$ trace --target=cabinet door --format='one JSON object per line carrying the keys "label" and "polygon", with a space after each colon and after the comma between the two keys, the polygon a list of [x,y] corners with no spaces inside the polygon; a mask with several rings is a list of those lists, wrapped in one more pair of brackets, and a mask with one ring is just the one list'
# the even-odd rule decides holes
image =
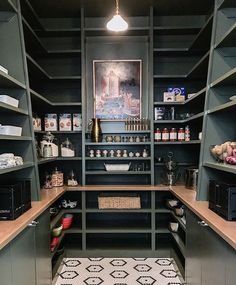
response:
{"label": "cabinet door", "polygon": [[202,238],[204,242],[203,248],[202,253],[203,251],[202,260],[202,285],[226,285],[226,277],[227,253],[227,246],[224,240],[220,237],[209,227],[205,227],[203,233]]}
{"label": "cabinet door", "polygon": [[228,255],[227,260],[226,277],[226,285],[235,285],[236,283],[236,250],[231,247],[232,246],[228,246]]}
{"label": "cabinet door", "polygon": [[11,259],[10,250],[10,245],[6,246],[1,250],[0,251],[0,284],[9,285],[13,284],[12,283]]}
{"label": "cabinet door", "polygon": [[186,212],[186,223],[187,227],[186,228],[187,232],[186,237],[186,280],[188,285],[201,285],[201,258],[203,253],[202,252],[202,241],[201,237],[202,233],[202,229],[198,224],[198,218],[194,215],[188,210]]}
{"label": "cabinet door", "polygon": [[36,284],[39,285],[50,285],[51,283],[52,276],[51,271],[51,262],[50,241],[50,216],[49,211],[47,211],[38,218],[37,219],[38,224],[35,228],[36,246]]}
{"label": "cabinet door", "polygon": [[12,285],[36,285],[35,262],[35,231],[34,227],[28,227],[15,238],[11,243],[11,251],[12,273]]}

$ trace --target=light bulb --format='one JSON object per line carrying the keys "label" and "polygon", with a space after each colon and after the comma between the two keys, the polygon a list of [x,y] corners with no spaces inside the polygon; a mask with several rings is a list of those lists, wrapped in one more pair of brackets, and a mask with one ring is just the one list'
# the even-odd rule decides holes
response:
{"label": "light bulb", "polygon": [[117,32],[124,31],[128,29],[128,24],[119,14],[115,14],[117,15],[114,15],[112,19],[107,23],[107,28],[108,30]]}

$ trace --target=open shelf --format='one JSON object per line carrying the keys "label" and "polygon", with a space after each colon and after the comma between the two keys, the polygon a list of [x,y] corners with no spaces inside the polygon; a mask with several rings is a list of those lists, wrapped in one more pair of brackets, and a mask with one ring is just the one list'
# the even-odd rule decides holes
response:
{"label": "open shelf", "polygon": [[231,28],[227,31],[215,45],[215,48],[220,48],[231,47],[236,45],[236,23],[234,23]]}
{"label": "open shelf", "polygon": [[211,36],[213,20],[213,14],[211,14],[208,19],[203,26],[195,38],[191,45],[189,49],[192,50],[199,50],[204,49],[208,50],[210,45]]}
{"label": "open shelf", "polygon": [[236,4],[234,0],[223,0],[222,2],[218,7],[218,9],[232,8],[236,8]]}
{"label": "open shelf", "polygon": [[236,67],[231,70],[227,72],[214,81],[210,84],[211,87],[220,86],[224,86],[235,85],[236,79]]}
{"label": "open shelf", "polygon": [[218,106],[209,110],[208,113],[208,114],[212,114],[218,112],[225,112],[232,111],[232,112],[236,110],[236,100],[235,100],[228,102],[224,104]]}
{"label": "open shelf", "polygon": [[[80,134],[83,132],[79,131],[51,131],[50,130],[50,133],[55,134]],[[35,130],[34,133],[41,134],[45,134],[49,131],[39,131]]]}
{"label": "open shelf", "polygon": [[208,51],[194,66],[189,72],[187,75],[187,78],[202,78],[207,76],[208,69],[208,65],[210,52]]}
{"label": "open shelf", "polygon": [[15,107],[5,103],[1,102],[0,103],[0,109],[1,113],[17,113],[25,115],[28,115],[28,111],[24,110],[20,108]]}
{"label": "open shelf", "polygon": [[0,84],[1,88],[21,88],[26,89],[26,85],[20,82],[14,78],[10,76],[11,75],[5,73],[1,71],[0,72]]}
{"label": "open shelf", "polygon": [[176,216],[174,212],[172,210],[171,212],[172,216],[179,224],[185,233],[186,229],[186,226],[180,217]]}
{"label": "open shelf", "polygon": [[32,162],[24,162],[24,164],[22,165],[17,166],[9,168],[0,169],[0,175],[3,174],[9,173],[12,172],[21,170],[34,166],[34,163]]}
{"label": "open shelf", "polygon": [[45,54],[47,51],[45,47],[41,41],[40,39],[27,21],[22,16],[22,21],[24,29],[24,32],[26,40],[26,48],[27,52],[31,51],[35,51],[36,50],[40,53],[41,53]]}
{"label": "open shelf", "polygon": [[185,257],[185,246],[182,241],[178,234],[176,233],[172,233],[171,231],[171,234],[179,249],[184,257]]}
{"label": "open shelf", "polygon": [[184,145],[197,144],[201,144],[201,141],[199,140],[191,140],[193,141],[185,142],[186,141],[181,142],[177,141],[173,142],[170,141],[166,142],[154,142],[155,145],[167,145],[171,144],[175,145],[179,145],[183,144]]}
{"label": "open shelf", "polygon": [[0,135],[0,140],[8,140],[23,141],[32,141],[32,137],[24,136],[20,136],[4,135]]}
{"label": "open shelf", "polygon": [[147,175],[151,174],[151,171],[109,171],[97,170],[99,171],[94,170],[88,171],[89,170],[85,171],[85,174],[88,175]]}
{"label": "open shelf", "polygon": [[203,166],[218,170],[230,173],[236,174],[236,167],[235,165],[223,164],[225,163],[204,162]]}
{"label": "open shelf", "polygon": [[85,145],[90,146],[100,146],[105,145],[109,146],[110,144],[110,146],[119,145],[149,145],[152,143],[150,142],[100,142],[96,143],[92,142],[85,142]]}
{"label": "open shelf", "polygon": [[82,160],[82,157],[54,157],[52,158],[42,158],[38,159],[38,164],[40,164],[38,165],[52,162],[59,161],[78,161]]}
{"label": "open shelf", "polygon": [[117,161],[120,160],[118,161],[123,160],[151,160],[151,157],[99,157],[101,158],[95,157],[87,157],[84,159],[89,160],[113,160]]}
{"label": "open shelf", "polygon": [[197,99],[203,95],[205,92],[206,94],[206,87],[200,90],[200,91],[195,93],[192,97],[183,102],[168,102],[158,101],[154,102],[154,105],[158,105],[162,106],[160,105],[167,106],[182,106],[187,104]]}
{"label": "open shelf", "polygon": [[172,35],[182,35],[195,34],[200,31],[200,27],[192,26],[154,26],[153,31],[154,29],[154,32],[158,31],[158,34],[162,34],[167,35],[171,34]]}
{"label": "open shelf", "polygon": [[9,12],[11,14],[17,12],[17,8],[16,7],[11,0],[1,0],[0,7],[0,11]]}

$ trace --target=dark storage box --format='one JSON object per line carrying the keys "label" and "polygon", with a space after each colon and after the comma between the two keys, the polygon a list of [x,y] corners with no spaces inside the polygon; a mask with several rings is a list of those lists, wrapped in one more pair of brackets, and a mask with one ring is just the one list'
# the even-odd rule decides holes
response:
{"label": "dark storage box", "polygon": [[222,182],[221,182],[214,180],[210,180],[209,187],[209,208],[227,220],[231,221],[232,220],[236,220],[236,185],[229,184]]}
{"label": "dark storage box", "polygon": [[0,185],[0,220],[13,220],[17,218],[26,211],[31,208],[31,181],[29,180],[25,180],[23,181],[19,181],[11,185],[3,184]]}

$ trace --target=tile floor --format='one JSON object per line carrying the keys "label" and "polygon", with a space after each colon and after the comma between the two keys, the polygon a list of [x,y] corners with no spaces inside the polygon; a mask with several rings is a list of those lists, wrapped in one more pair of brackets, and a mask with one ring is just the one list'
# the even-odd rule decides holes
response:
{"label": "tile floor", "polygon": [[62,266],[57,274],[54,284],[59,285],[134,285],[181,285],[180,276],[176,269],[173,259],[167,258],[68,258],[63,260]]}

